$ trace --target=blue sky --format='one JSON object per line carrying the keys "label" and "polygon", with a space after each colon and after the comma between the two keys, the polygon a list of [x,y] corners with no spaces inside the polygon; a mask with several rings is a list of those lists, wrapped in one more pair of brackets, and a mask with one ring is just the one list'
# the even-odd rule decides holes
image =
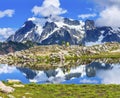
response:
{"label": "blue sky", "polygon": [[41,5],[42,1],[43,0],[11,0],[13,1],[9,0],[0,0],[0,11],[5,11],[3,10],[10,9],[15,10],[15,11],[12,17],[8,17],[6,16],[2,18],[0,18],[0,27],[6,27],[19,28],[27,19],[28,18],[33,16],[33,12],[32,14],[31,10],[34,6],[38,4],[39,5]]}
{"label": "blue sky", "polygon": [[[0,18],[0,28],[7,27],[15,28],[19,28],[28,18],[34,16],[34,15],[31,11],[32,9],[35,5],[40,6],[41,6],[44,0],[11,0],[13,1],[9,0],[1,0],[0,3],[0,11],[3,11],[7,9],[11,9],[15,11],[12,17],[7,17],[7,16]],[[67,10],[67,13],[63,14],[62,16],[71,18],[76,19],[78,19],[78,15],[81,14],[85,14],[92,13],[94,12],[89,9],[93,8],[92,9],[94,8],[94,4],[90,1],[92,0],[60,0],[61,5],[59,6],[62,8]],[[51,1],[52,3],[52,0]]]}
{"label": "blue sky", "polygon": [[101,26],[106,25],[104,26],[109,26],[118,27],[120,24],[120,0],[0,0],[0,40],[3,39],[7,38],[10,34],[14,33],[14,30],[18,29],[21,25],[22,26],[25,21],[29,18],[34,16],[37,17],[43,17],[51,14],[56,16],[69,17],[67,18],[77,19],[85,21],[87,19],[91,19],[95,20],[96,25]]}

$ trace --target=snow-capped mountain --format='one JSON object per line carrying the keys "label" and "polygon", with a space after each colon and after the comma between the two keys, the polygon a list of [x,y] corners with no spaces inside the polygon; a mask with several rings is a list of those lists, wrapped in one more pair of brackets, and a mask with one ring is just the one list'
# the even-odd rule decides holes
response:
{"label": "snow-capped mountain", "polygon": [[105,26],[101,27],[96,27],[94,21],[92,20],[87,20],[84,22],[76,20],[65,18],[52,18],[54,17],[39,18],[31,17],[33,18],[29,18],[20,29],[17,30],[14,35],[12,35],[6,40],[8,41],[23,42],[28,40],[42,44],[46,45],[49,44],[61,44],[64,42],[68,42],[71,44],[82,44],[86,45],[101,44],[105,42],[120,42],[120,28],[114,30],[112,27]]}
{"label": "snow-capped mountain", "polygon": [[29,18],[20,29],[16,31],[16,33],[8,38],[7,41],[10,41],[23,42],[27,40],[28,40],[40,43],[41,44],[62,44],[63,41],[68,42],[71,44],[79,44],[83,38],[85,33],[84,26],[84,22],[70,19],[66,18],[55,19],[53,18],[38,18],[32,17],[34,18]]}
{"label": "snow-capped mountain", "polygon": [[85,35],[82,41],[82,43],[86,45],[87,47],[88,45],[101,44],[107,42],[120,42],[120,28],[114,29],[112,27],[106,26],[100,27],[96,27],[94,21],[92,20],[86,20],[85,24],[85,28],[86,32],[85,30]]}

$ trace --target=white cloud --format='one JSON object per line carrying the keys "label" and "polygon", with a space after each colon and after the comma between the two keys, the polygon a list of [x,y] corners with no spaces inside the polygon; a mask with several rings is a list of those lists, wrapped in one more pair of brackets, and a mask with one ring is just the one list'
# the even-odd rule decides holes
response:
{"label": "white cloud", "polygon": [[44,0],[43,4],[41,5],[43,6],[34,6],[32,10],[32,11],[34,14],[35,15],[44,16],[44,17],[52,15],[53,16],[55,16],[63,14],[67,12],[67,10],[62,10],[64,9],[60,8],[60,4],[59,0],[51,0],[53,1],[49,0]]}
{"label": "white cloud", "polygon": [[0,11],[0,18],[2,18],[6,16],[8,17],[12,17],[15,11],[10,9],[6,9],[8,10]]}
{"label": "white cloud", "polygon": [[108,8],[104,10],[100,13],[100,18],[97,19],[96,22],[97,25],[101,26],[105,25],[106,26],[111,26],[115,28],[116,27],[120,27],[120,17],[119,19],[120,15],[120,9],[118,7],[114,6],[109,8]]}
{"label": "white cloud", "polygon": [[11,28],[0,28],[0,41],[4,41],[11,35],[15,33],[15,32],[16,31]]}
{"label": "white cloud", "polygon": [[97,77],[100,77],[102,79],[101,83],[104,84],[120,84],[120,77],[119,79],[120,73],[120,64],[112,64],[113,68],[108,70],[99,70],[97,73]]}
{"label": "white cloud", "polygon": [[78,17],[84,19],[92,17],[96,17],[97,16],[94,12],[93,14],[84,14],[78,15]]}
{"label": "white cloud", "polygon": [[120,17],[119,19],[120,15],[120,0],[94,0],[96,3],[98,7],[99,5],[99,9],[101,9],[99,15],[99,17],[96,21],[96,25],[100,26],[104,26],[102,25],[107,26],[111,26],[115,28],[120,27]]}
{"label": "white cloud", "polygon": [[11,67],[5,64],[6,65],[3,64],[1,65],[0,66],[0,74],[2,74],[6,73],[4,74],[8,73],[12,73],[17,69],[15,67]]}
{"label": "white cloud", "polygon": [[120,7],[120,0],[94,0],[98,5],[104,8],[104,7],[108,7],[115,6]]}

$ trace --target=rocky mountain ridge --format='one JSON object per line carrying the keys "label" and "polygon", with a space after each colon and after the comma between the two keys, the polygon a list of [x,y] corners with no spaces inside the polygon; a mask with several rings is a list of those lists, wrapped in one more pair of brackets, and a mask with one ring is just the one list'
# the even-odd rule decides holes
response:
{"label": "rocky mountain ridge", "polygon": [[120,28],[116,29],[116,30],[111,27],[108,26],[98,27],[95,26],[95,22],[92,20],[86,20],[85,22],[71,19],[68,18],[52,19],[49,17],[45,18],[41,18],[31,17],[33,18],[29,18],[20,29],[17,30],[14,35],[11,35],[7,40],[7,41],[22,42],[29,40],[29,41],[36,42],[43,45],[60,44],[60,45],[64,42],[68,42],[73,45],[77,45],[82,44],[87,46],[97,44],[101,44],[107,42],[120,42]]}
{"label": "rocky mountain ridge", "polygon": [[63,41],[68,42],[72,44],[76,44],[80,43],[80,42],[84,35],[84,23],[81,21],[73,20],[69,20],[71,19],[66,18],[59,20],[53,20],[52,18],[52,20],[48,18],[36,18],[32,17],[34,18],[29,18],[20,29],[16,31],[15,35],[10,36],[7,40],[8,41],[23,42],[27,40],[28,40],[42,44],[46,45],[51,44],[62,44]]}
{"label": "rocky mountain ridge", "polygon": [[82,41],[84,45],[85,44],[87,46],[91,45],[102,44],[106,42],[120,42],[120,28],[115,29],[109,26],[96,27],[94,21],[90,20],[87,20],[85,24],[85,31],[86,29],[85,33],[86,32],[84,37]]}

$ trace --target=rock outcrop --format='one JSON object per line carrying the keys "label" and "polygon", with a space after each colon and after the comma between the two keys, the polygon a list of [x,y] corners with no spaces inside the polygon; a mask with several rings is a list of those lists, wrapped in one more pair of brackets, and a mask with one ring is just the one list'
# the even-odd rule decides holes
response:
{"label": "rock outcrop", "polygon": [[0,81],[0,91],[4,93],[12,93],[15,89],[9,86],[7,86],[3,83]]}
{"label": "rock outcrop", "polygon": [[[8,53],[10,54],[0,56],[0,63],[4,64],[8,63],[7,64],[11,65],[15,64],[13,65],[18,65],[18,66],[22,64],[22,66],[27,66],[25,65],[33,67],[35,65],[37,67],[41,66],[40,62],[41,63],[42,63],[43,66],[44,65],[44,63],[60,62],[58,61],[64,62],[65,60],[72,59],[81,58],[81,59],[86,57],[87,56],[90,60],[94,55],[94,57],[101,56],[101,55],[105,57],[107,54],[108,56],[108,57],[114,54],[117,55],[119,55],[120,51],[119,52],[120,46],[120,44],[118,43],[106,43],[106,44],[91,46],[92,47],[76,46],[78,45],[72,46],[61,46],[57,45],[41,46],[36,46],[29,49],[20,51],[13,53]],[[42,69],[43,67],[42,65]]]}

